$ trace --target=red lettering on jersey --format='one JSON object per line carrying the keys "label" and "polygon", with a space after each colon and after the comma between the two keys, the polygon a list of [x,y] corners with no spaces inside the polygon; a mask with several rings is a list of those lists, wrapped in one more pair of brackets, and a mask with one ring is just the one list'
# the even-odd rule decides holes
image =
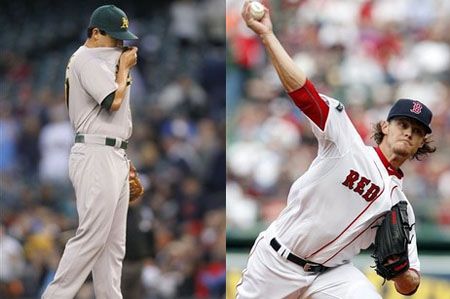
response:
{"label": "red lettering on jersey", "polygon": [[380,190],[380,187],[375,184],[371,183],[371,185],[364,195],[363,196],[364,199],[369,202],[373,200],[377,197]]}
{"label": "red lettering on jersey", "polygon": [[359,179],[359,173],[353,170],[350,170],[350,172],[347,176],[344,182],[342,182],[343,185],[348,187],[351,191],[353,188],[353,183]]}
{"label": "red lettering on jersey", "polygon": [[[351,169],[345,180],[341,183],[345,186],[357,193],[361,195],[365,200],[369,202],[377,198],[379,194],[380,190],[379,186],[371,182],[371,180],[367,178],[362,176],[356,171]],[[370,183],[370,187],[366,190],[365,189]],[[353,187],[356,182],[356,188]]]}
{"label": "red lettering on jersey", "polygon": [[355,187],[354,192],[356,192],[362,195],[364,191],[364,189],[370,182],[370,180],[365,177],[361,177],[361,178],[357,184],[356,189]]}

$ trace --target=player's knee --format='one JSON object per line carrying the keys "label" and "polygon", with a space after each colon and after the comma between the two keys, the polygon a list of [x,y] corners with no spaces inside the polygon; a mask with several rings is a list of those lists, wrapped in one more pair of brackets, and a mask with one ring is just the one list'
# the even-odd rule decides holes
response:
{"label": "player's knee", "polygon": [[[94,239],[90,239],[89,243],[84,245],[85,249],[89,250],[91,252],[96,253],[102,251],[105,247],[107,243],[108,237],[107,235],[101,235],[99,236],[98,236]],[[86,240],[90,238],[85,237],[82,239]]]}

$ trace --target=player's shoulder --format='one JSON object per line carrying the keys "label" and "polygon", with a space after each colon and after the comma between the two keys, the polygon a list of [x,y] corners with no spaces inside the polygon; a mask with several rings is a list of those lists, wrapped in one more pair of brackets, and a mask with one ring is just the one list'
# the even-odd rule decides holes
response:
{"label": "player's shoulder", "polygon": [[343,112],[345,109],[343,103],[336,99],[326,95],[319,93],[320,96],[325,103],[331,108],[336,108],[334,109],[338,112]]}
{"label": "player's shoulder", "polygon": [[81,46],[75,51],[71,58],[72,65],[76,68],[80,68],[94,58],[90,52],[89,52],[85,46]]}
{"label": "player's shoulder", "polygon": [[121,52],[111,48],[105,49],[107,48],[89,48],[85,46],[81,46],[73,55],[73,64],[80,72],[87,67],[94,68],[99,65],[103,64],[107,59],[106,57],[113,55],[118,57]]}

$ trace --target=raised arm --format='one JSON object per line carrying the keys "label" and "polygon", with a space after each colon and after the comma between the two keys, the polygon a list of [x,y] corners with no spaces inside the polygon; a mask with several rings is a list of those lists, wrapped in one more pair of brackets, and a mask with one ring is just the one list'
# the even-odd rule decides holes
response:
{"label": "raised arm", "polygon": [[303,72],[293,61],[274,34],[272,30],[273,27],[271,22],[269,10],[265,7],[265,13],[262,19],[259,21],[253,18],[250,12],[250,7],[249,5],[251,1],[246,0],[242,10],[242,16],[249,28],[259,35],[273,64],[284,87],[287,92],[291,92],[300,88],[305,84],[306,76]]}
{"label": "raised arm", "polygon": [[266,50],[283,86],[294,102],[308,118],[312,120],[321,130],[324,130],[329,111],[329,107],[319,95],[311,82],[307,78],[304,72],[297,66],[281,44],[273,32],[273,28],[270,16],[269,10],[265,7],[265,13],[262,19],[258,21],[250,13],[250,1],[246,0],[242,10],[242,16],[248,27],[258,34]]}

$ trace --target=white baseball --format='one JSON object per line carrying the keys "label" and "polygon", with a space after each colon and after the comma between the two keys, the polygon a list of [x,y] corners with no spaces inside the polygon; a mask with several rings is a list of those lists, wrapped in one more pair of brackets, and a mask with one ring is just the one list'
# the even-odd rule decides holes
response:
{"label": "white baseball", "polygon": [[264,6],[260,3],[256,1],[252,1],[250,4],[250,12],[253,18],[259,21],[260,20],[262,19],[265,13]]}

